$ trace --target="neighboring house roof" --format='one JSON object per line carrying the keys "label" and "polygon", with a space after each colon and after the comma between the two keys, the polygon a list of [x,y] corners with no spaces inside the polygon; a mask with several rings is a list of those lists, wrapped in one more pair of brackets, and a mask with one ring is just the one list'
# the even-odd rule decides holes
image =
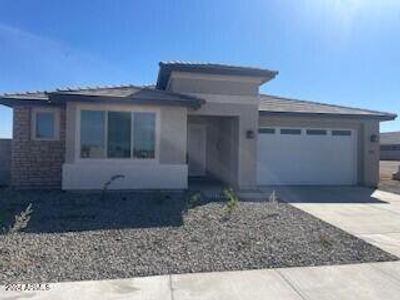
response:
{"label": "neighboring house roof", "polygon": [[394,120],[398,115],[389,113],[371,110],[348,107],[324,103],[308,101],[264,94],[260,94],[260,103],[259,108],[260,114],[287,114],[300,116],[317,115],[327,115],[345,117],[361,117],[376,118],[386,120]]}
{"label": "neighboring house roof", "polygon": [[127,85],[125,86],[76,88],[58,89],[54,91],[32,92],[9,94],[0,95],[0,103],[9,106],[17,105],[23,103],[41,103],[54,104],[65,103],[66,101],[93,102],[113,102],[147,104],[185,106],[195,108],[199,108],[206,101],[197,97],[155,89],[154,86],[139,86]]}
{"label": "neighboring house roof", "polygon": [[398,132],[391,132],[381,133],[380,136],[380,144],[383,145],[393,145],[400,144],[400,131],[396,131]]}
{"label": "neighboring house roof", "polygon": [[240,76],[258,77],[262,79],[264,83],[274,78],[278,73],[277,71],[252,67],[238,66],[224,64],[208,63],[198,63],[179,61],[165,61],[159,63],[159,70],[156,87],[159,89],[165,89],[167,85],[170,75],[172,71],[177,71],[194,73],[213,74],[219,75]]}

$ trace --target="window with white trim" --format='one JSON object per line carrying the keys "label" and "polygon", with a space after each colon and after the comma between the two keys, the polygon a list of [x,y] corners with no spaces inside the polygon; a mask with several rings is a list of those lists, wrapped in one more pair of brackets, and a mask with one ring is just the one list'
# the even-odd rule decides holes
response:
{"label": "window with white trim", "polygon": [[150,112],[103,111],[81,110],[80,135],[80,158],[114,158],[127,159],[131,158],[138,159],[155,159],[156,137],[156,113]]}
{"label": "window with white trim", "polygon": [[48,108],[38,109],[40,108],[34,108],[32,112],[32,139],[37,140],[42,140],[46,141],[58,140],[58,133],[59,129],[58,122],[59,122],[58,113],[56,109]]}

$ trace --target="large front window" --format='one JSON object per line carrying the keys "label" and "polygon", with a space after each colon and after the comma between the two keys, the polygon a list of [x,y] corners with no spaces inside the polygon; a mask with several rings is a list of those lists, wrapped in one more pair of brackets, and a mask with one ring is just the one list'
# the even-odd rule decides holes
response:
{"label": "large front window", "polygon": [[155,159],[155,139],[156,135],[155,132],[156,128],[155,123],[155,113],[151,112],[131,112],[109,111],[103,111],[81,110],[80,147],[80,154],[81,158],[122,158],[151,159]]}
{"label": "large front window", "polygon": [[154,113],[142,112],[144,113],[134,113],[134,130],[133,134],[134,144],[134,150],[133,154],[135,158],[142,158],[142,159],[155,157],[155,117]]}
{"label": "large front window", "polygon": [[110,158],[127,158],[131,157],[131,112],[108,112],[108,117],[107,140],[107,156]]}

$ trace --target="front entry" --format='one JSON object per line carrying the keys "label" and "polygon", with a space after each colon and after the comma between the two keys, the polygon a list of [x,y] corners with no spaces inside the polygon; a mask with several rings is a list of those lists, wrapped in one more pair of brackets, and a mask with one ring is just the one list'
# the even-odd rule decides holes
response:
{"label": "front entry", "polygon": [[206,176],[206,146],[207,136],[206,125],[202,124],[189,124],[188,127],[188,170],[189,176]]}

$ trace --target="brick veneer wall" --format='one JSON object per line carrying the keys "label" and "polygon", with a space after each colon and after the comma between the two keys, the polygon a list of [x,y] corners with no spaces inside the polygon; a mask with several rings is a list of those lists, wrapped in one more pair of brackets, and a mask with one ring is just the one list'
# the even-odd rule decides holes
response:
{"label": "brick veneer wall", "polygon": [[12,151],[11,174],[11,182],[14,187],[21,188],[43,187],[50,188],[61,188],[62,166],[65,160],[65,107],[59,107],[60,113],[59,139],[55,141],[40,141],[31,139],[32,110],[32,106],[14,106],[13,129]]}
{"label": "brick veneer wall", "polygon": [[0,186],[5,185],[9,185],[11,164],[11,139],[0,139]]}

